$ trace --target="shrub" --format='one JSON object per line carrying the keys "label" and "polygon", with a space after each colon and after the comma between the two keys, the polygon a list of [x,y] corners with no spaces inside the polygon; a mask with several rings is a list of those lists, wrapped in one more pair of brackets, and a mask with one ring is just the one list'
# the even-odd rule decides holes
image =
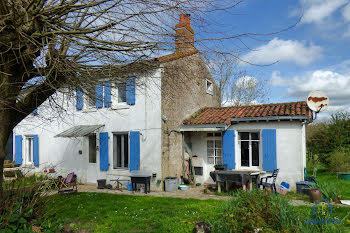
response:
{"label": "shrub", "polygon": [[350,151],[346,149],[342,148],[341,148],[334,151],[330,154],[330,160],[329,167],[331,171],[338,172],[350,172]]}
{"label": "shrub", "polygon": [[287,228],[291,231],[297,231],[297,214],[288,203],[287,199],[281,196],[263,192],[256,190],[257,191],[247,192],[243,191],[235,193],[233,197],[224,208],[222,214],[222,218],[218,219],[218,221],[212,224],[215,232],[256,232],[254,231],[271,232],[282,231]]}
{"label": "shrub", "polygon": [[[313,206],[306,212],[302,213],[288,203],[288,199],[280,195],[273,195],[256,190],[251,192],[241,191],[233,194],[233,198],[224,206],[222,212],[218,216],[217,221],[212,223],[213,232],[221,233],[226,232],[307,232],[313,233],[314,232],[346,232],[346,227],[340,224],[318,224],[310,223],[309,220],[322,223],[322,219],[332,219],[337,221],[341,221],[328,213],[328,215],[324,215],[320,212],[313,213]],[[346,216],[342,220],[343,222],[349,216]]]}
{"label": "shrub", "polygon": [[[43,229],[48,228],[43,225],[42,227],[40,223],[44,223],[43,217],[45,213],[45,209],[49,199],[44,197],[51,191],[52,183],[49,179],[37,181],[36,177],[17,176],[18,178],[10,182],[5,182],[3,185],[4,189],[2,201],[0,199],[0,229],[4,230],[0,232],[32,232],[32,226],[35,225]],[[54,232],[58,232],[56,228]]]}

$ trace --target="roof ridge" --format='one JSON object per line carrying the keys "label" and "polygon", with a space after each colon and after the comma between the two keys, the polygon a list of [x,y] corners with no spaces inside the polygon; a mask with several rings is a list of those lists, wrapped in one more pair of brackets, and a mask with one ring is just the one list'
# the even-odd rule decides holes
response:
{"label": "roof ridge", "polygon": [[296,101],[294,102],[289,102],[273,103],[258,104],[252,105],[245,105],[229,106],[212,107],[206,107],[209,108],[213,109],[228,108],[234,108],[249,107],[264,106],[273,105],[277,105],[284,104],[284,105],[288,104],[305,103],[306,105],[306,101]]}

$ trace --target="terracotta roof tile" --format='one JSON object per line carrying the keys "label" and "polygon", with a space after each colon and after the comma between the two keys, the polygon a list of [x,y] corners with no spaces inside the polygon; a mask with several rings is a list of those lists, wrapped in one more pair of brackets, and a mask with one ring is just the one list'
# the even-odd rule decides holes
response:
{"label": "terracotta roof tile", "polygon": [[201,109],[195,113],[188,119],[184,121],[184,124],[210,124],[225,123],[229,126],[231,118],[261,117],[276,116],[305,116],[312,117],[312,111],[308,107],[305,101],[298,101],[300,102],[276,103],[257,105],[243,106],[221,107],[207,107]]}

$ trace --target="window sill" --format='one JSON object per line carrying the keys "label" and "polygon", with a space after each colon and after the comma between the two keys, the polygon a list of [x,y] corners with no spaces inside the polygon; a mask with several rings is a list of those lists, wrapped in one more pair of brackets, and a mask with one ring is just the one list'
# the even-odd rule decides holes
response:
{"label": "window sill", "polygon": [[24,164],[20,167],[25,168],[29,168],[33,169],[36,167],[32,164]]}
{"label": "window sill", "polygon": [[129,109],[130,107],[131,106],[125,103],[119,103],[121,104],[116,104],[116,105],[111,108],[113,109],[117,109],[115,110],[120,109]]}
{"label": "window sill", "polygon": [[98,110],[94,107],[89,107],[91,108],[87,108],[83,109],[83,112],[95,112]]}
{"label": "window sill", "polygon": [[113,170],[118,171],[129,171],[129,168],[113,168]]}
{"label": "window sill", "polygon": [[205,93],[213,96],[213,93],[208,91]]}

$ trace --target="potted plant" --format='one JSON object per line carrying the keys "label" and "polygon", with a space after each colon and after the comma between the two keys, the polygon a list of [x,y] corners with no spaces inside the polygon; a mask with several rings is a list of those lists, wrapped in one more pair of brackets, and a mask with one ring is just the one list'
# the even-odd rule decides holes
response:
{"label": "potted plant", "polygon": [[54,168],[50,168],[49,171],[49,173],[55,173],[55,169]]}

